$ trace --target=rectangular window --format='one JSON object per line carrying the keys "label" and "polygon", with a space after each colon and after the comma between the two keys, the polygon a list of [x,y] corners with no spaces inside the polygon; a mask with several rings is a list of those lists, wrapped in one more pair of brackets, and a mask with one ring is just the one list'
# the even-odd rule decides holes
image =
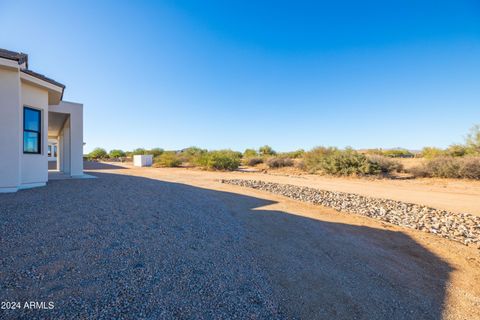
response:
{"label": "rectangular window", "polygon": [[23,148],[24,153],[35,154],[41,154],[41,111],[32,108],[24,107],[24,128],[23,137],[24,141]]}

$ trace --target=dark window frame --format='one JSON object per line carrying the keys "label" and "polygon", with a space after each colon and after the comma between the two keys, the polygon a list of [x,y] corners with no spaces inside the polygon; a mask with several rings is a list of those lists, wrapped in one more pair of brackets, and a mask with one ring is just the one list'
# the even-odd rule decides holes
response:
{"label": "dark window frame", "polygon": [[[42,123],[42,111],[28,106],[24,106],[23,111],[23,137],[22,135],[23,143],[23,153],[26,154],[42,154]],[[34,111],[39,113],[39,121],[38,125],[39,131],[26,129],[26,115],[25,117],[26,110]],[[37,133],[38,134],[37,141],[38,151],[36,152],[25,151],[25,140],[24,136],[25,132]]]}

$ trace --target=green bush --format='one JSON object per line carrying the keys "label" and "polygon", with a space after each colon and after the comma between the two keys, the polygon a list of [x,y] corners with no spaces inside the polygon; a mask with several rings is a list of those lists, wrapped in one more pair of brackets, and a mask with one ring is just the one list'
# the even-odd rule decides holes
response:
{"label": "green bush", "polygon": [[383,156],[384,154],[384,153],[383,149],[377,148],[375,149],[367,149],[365,150],[365,154],[370,155],[376,155]]}
{"label": "green bush", "polygon": [[414,154],[411,152],[405,149],[392,149],[390,150],[383,150],[383,154],[382,155],[386,157],[397,158],[410,158],[414,157]]}
{"label": "green bush", "polygon": [[258,155],[259,155],[257,151],[253,149],[246,149],[243,154],[243,157],[247,158],[251,158],[258,157]]}
{"label": "green bush", "polygon": [[289,167],[294,165],[294,161],[292,159],[283,157],[271,157],[273,158],[269,158],[266,163],[269,168],[274,168]]}
{"label": "green bush", "polygon": [[127,156],[125,155],[127,154],[123,151],[119,149],[114,149],[109,152],[109,157],[112,158],[116,159]]}
{"label": "green bush", "polygon": [[[431,159],[439,157],[460,157],[469,156],[480,155],[480,125],[476,125],[470,129],[470,131],[465,140],[465,144],[454,144],[450,145],[447,149],[443,150],[439,148],[431,147],[426,147],[422,149],[421,156],[427,159]],[[416,170],[420,170],[422,168],[417,167]],[[447,160],[443,159],[442,162],[447,162]]]}
{"label": "green bush", "polygon": [[194,165],[198,165],[198,163],[200,159],[207,151],[206,149],[202,149],[194,146],[183,149],[180,153],[180,158],[184,163],[188,163]]}
{"label": "green bush", "polygon": [[146,150],[143,148],[136,148],[138,149],[134,149],[131,153],[133,155],[143,155],[147,154]]}
{"label": "green bush", "polygon": [[153,155],[153,157],[157,157],[164,153],[164,150],[161,148],[154,148],[146,152],[147,153]]}
{"label": "green bush", "polygon": [[466,142],[466,146],[469,150],[469,154],[473,154],[477,155],[480,154],[480,125],[475,125],[475,126],[471,128],[469,134],[467,135]]}
{"label": "green bush", "polygon": [[463,157],[441,156],[429,160],[422,165],[409,170],[414,176],[419,177],[453,178],[480,179],[480,157]]}
{"label": "green bush", "polygon": [[302,149],[299,149],[295,151],[279,153],[278,155],[281,157],[293,159],[297,159],[303,157],[305,153],[306,152]]}
{"label": "green bush", "polygon": [[217,151],[212,151],[202,154],[196,163],[201,166],[207,169],[216,170],[234,170],[238,168],[240,164],[241,157],[241,153],[236,152],[229,150],[221,150]]}
{"label": "green bush", "polygon": [[310,171],[308,172],[315,173],[323,170],[324,165],[325,166],[326,159],[332,157],[334,153],[338,151],[336,148],[330,147],[329,148],[323,147],[317,147],[308,152],[306,152],[303,159],[303,163],[305,170]]}
{"label": "green bush", "polygon": [[271,156],[276,155],[276,153],[270,146],[266,145],[261,147],[260,146],[259,151],[260,155],[265,156]]}
{"label": "green bush", "polygon": [[449,156],[456,157],[462,157],[468,154],[469,152],[468,148],[466,146],[459,144],[452,144],[454,145],[450,145],[445,151],[445,154]]}
{"label": "green bush", "polygon": [[317,173],[342,176],[357,175],[366,175],[379,174],[382,172],[382,168],[376,163],[369,160],[365,155],[361,154],[350,148],[343,150],[331,147],[329,148],[319,147],[305,153],[303,164],[306,170],[313,173]]}
{"label": "green bush", "polygon": [[445,153],[442,149],[433,147],[424,147],[421,152],[421,156],[427,159],[431,159],[437,157],[444,156],[445,154]]}
{"label": "green bush", "polygon": [[167,151],[169,152],[164,152],[159,156],[155,158],[155,161],[154,166],[157,167],[179,167],[182,163],[181,159],[179,157],[176,153],[172,151]]}
{"label": "green bush", "polygon": [[105,149],[101,148],[96,148],[91,152],[89,154],[89,158],[97,160],[98,159],[102,159],[107,158],[107,153]]}

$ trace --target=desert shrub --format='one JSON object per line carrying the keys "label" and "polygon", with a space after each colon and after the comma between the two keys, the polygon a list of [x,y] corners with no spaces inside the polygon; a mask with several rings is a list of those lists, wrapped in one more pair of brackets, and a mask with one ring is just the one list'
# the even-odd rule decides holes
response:
{"label": "desert shrub", "polygon": [[480,157],[466,157],[462,159],[461,160],[462,164],[461,165],[459,175],[461,178],[472,179],[480,179]]}
{"label": "desert shrub", "polygon": [[353,150],[347,149],[348,150],[334,152],[331,157],[327,158],[322,169],[325,173],[335,175],[358,175],[377,174],[381,171],[379,166],[374,163],[369,161],[365,155],[360,154]]}
{"label": "desert shrub", "polygon": [[370,155],[378,155],[382,156],[384,155],[384,151],[381,149],[378,148],[374,149],[367,149],[365,150],[365,154]]}
{"label": "desert shrub", "polygon": [[322,170],[326,159],[332,157],[333,153],[337,151],[337,149],[332,147],[327,148],[325,147],[317,147],[308,152],[305,153],[303,160],[304,166],[306,170],[312,173],[315,173]]}
{"label": "desert shrub", "polygon": [[134,149],[132,152],[132,155],[143,155],[147,154],[146,150],[143,148],[136,148],[138,149]]}
{"label": "desert shrub", "polygon": [[246,149],[243,154],[243,157],[247,158],[251,158],[258,157],[259,154],[258,153],[255,149]]}
{"label": "desert shrub", "polygon": [[[422,149],[421,154],[424,158],[428,159],[432,159],[438,157],[444,157],[443,162],[447,162],[446,158],[451,157],[455,157],[474,156],[480,154],[480,125],[476,125],[470,129],[470,131],[465,140],[465,144],[454,144],[450,145],[447,149],[443,150],[439,148],[431,147],[426,147]],[[421,169],[420,167],[415,169]]]}
{"label": "desert shrub", "polygon": [[442,149],[433,147],[424,147],[421,152],[420,155],[425,158],[428,159],[436,158],[437,157],[444,156],[445,154],[445,153]]}
{"label": "desert shrub", "polygon": [[471,154],[480,154],[480,125],[475,125],[475,126],[471,128],[469,134],[467,135],[466,142],[466,146],[469,150],[470,155]]}
{"label": "desert shrub", "polygon": [[181,153],[184,155],[190,156],[194,156],[206,153],[207,151],[206,149],[202,149],[198,147],[192,146],[193,147],[189,147],[182,150]]}
{"label": "desert shrub", "polygon": [[480,179],[480,157],[461,157],[441,156],[429,160],[422,165],[409,170],[410,173],[417,177],[426,177],[451,178]]}
{"label": "desert shrub", "polygon": [[432,159],[428,161],[424,164],[426,175],[431,177],[450,178],[459,178],[460,165],[460,161],[452,157],[447,157],[443,156],[441,157],[437,157]]}
{"label": "desert shrub", "polygon": [[164,150],[161,148],[154,148],[152,149],[147,151],[146,153],[149,154],[153,155],[153,157],[157,157],[164,153]]}
{"label": "desert shrub", "polygon": [[382,155],[386,157],[397,158],[410,158],[414,157],[414,154],[411,152],[405,149],[393,149],[389,150],[383,150]]}
{"label": "desert shrub", "polygon": [[298,160],[294,162],[294,167],[299,169],[302,170],[307,171],[304,159],[302,158],[303,159],[298,159]]}
{"label": "desert shrub", "polygon": [[[231,151],[233,155],[239,159],[241,159],[243,156],[241,152],[235,151]],[[230,151],[229,149],[228,151]]]}
{"label": "desert shrub", "polygon": [[294,161],[292,159],[283,157],[272,157],[267,160],[266,163],[269,168],[277,168],[293,166],[294,165]]}
{"label": "desert shrub", "polygon": [[112,158],[116,159],[127,156],[125,155],[127,154],[123,151],[119,149],[114,149],[109,152],[109,157]]}
{"label": "desert shrub", "polygon": [[279,153],[278,155],[285,158],[296,159],[303,157],[303,156],[305,153],[306,152],[302,149],[299,149],[294,151],[288,152]]}
{"label": "desert shrub", "polygon": [[91,153],[90,151],[89,155],[88,155],[90,159],[96,159],[94,160],[101,159],[107,158],[107,153],[105,149],[101,148],[95,148]]}
{"label": "desert shrub", "polygon": [[456,157],[462,157],[468,154],[469,152],[468,148],[466,146],[459,144],[452,144],[454,145],[450,145],[445,151],[445,154],[449,156]]}
{"label": "desert shrub", "polygon": [[251,157],[253,158],[249,158],[245,159],[244,163],[249,166],[255,166],[259,164],[263,163],[263,159],[259,157]]}
{"label": "desert shrub", "polygon": [[157,167],[177,167],[181,165],[182,163],[181,159],[179,157],[176,153],[172,151],[167,151],[169,152],[164,152],[159,156],[155,158],[155,161],[154,166]]}
{"label": "desert shrub", "polygon": [[380,169],[381,173],[388,174],[388,173],[401,172],[403,169],[403,165],[399,161],[379,155],[369,155],[367,159]]}
{"label": "desert shrub", "polygon": [[207,169],[218,170],[234,170],[238,168],[240,164],[241,157],[241,153],[228,150],[220,150],[218,151],[212,151],[202,154],[198,160],[197,164]]}
{"label": "desert shrub", "polygon": [[261,147],[260,146],[259,151],[260,155],[265,156],[271,156],[276,155],[276,151],[273,150],[270,146],[266,145]]}
{"label": "desert shrub", "polygon": [[332,147],[328,148],[320,147],[307,152],[304,157],[304,165],[306,170],[313,173],[320,173],[324,174],[345,176],[346,175],[361,175],[380,174],[382,171],[379,165],[371,161],[364,155],[359,153],[352,149],[348,148],[344,150],[340,150]]}
{"label": "desert shrub", "polygon": [[184,162],[195,165],[199,162],[202,156],[207,153],[207,150],[192,146],[193,147],[189,147],[182,150],[181,151],[179,155],[182,162]]}
{"label": "desert shrub", "polygon": [[407,170],[406,171],[412,175],[414,177],[419,178],[428,177],[429,175],[429,173],[427,171],[427,166],[424,164],[416,166],[410,168]]}

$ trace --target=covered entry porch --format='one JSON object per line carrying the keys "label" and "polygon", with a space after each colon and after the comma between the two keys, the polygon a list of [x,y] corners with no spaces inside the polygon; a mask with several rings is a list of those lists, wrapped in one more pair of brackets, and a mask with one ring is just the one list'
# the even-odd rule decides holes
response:
{"label": "covered entry porch", "polygon": [[83,177],[83,106],[80,104],[62,101],[59,105],[50,105],[48,115],[48,137],[49,145],[48,147],[52,149],[52,153],[49,157],[49,162],[48,166],[49,172],[49,180],[55,177]]}

